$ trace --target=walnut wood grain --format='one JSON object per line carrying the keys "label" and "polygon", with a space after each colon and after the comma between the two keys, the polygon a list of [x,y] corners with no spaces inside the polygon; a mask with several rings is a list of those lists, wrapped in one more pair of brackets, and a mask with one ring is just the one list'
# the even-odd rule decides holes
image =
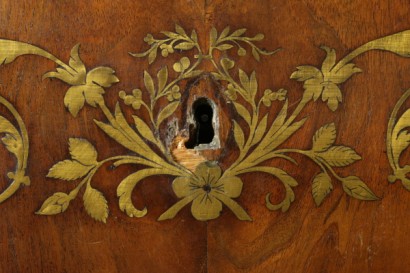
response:
{"label": "walnut wood grain", "polygon": [[[252,174],[244,178],[245,186],[240,202],[247,205],[248,211],[256,221],[249,223],[237,223],[229,213],[219,221],[210,222],[208,228],[208,255],[209,272],[405,272],[409,266],[405,247],[409,242],[402,229],[409,224],[405,216],[407,192],[396,185],[389,185],[386,179],[389,171],[385,147],[385,135],[388,117],[399,97],[409,87],[409,78],[404,76],[409,70],[409,63],[391,54],[372,52],[358,58],[356,64],[365,71],[344,85],[345,94],[341,109],[331,114],[321,105],[312,106],[304,112],[309,118],[304,129],[294,135],[288,145],[306,148],[310,145],[310,136],[319,125],[335,120],[339,133],[337,140],[356,148],[362,159],[352,169],[383,199],[379,202],[363,204],[344,195],[340,189],[335,189],[332,196],[317,209],[310,195],[311,176],[320,170],[302,158],[298,160],[300,168],[288,167],[300,183],[295,193],[298,199],[286,214],[271,213],[263,207],[265,191],[276,191],[277,182],[267,176]],[[223,9],[224,4],[215,4],[215,24],[225,25],[230,20],[249,14],[246,21],[249,29],[257,29],[270,38],[270,47],[284,47],[282,51],[269,60],[262,61],[257,70],[263,78],[261,82],[271,86],[286,87],[295,100],[300,97],[301,87],[288,79],[294,66],[317,63],[321,56],[319,46],[326,45],[336,48],[339,58],[353,48],[374,37],[407,29],[410,22],[403,14],[410,10],[404,1],[385,2],[363,1],[355,3],[351,2],[342,4],[334,1],[265,1],[252,4],[229,5],[229,9]],[[276,199],[280,200],[281,192],[276,192]],[[342,170],[346,175],[350,170]],[[262,180],[266,183],[253,183]]]}

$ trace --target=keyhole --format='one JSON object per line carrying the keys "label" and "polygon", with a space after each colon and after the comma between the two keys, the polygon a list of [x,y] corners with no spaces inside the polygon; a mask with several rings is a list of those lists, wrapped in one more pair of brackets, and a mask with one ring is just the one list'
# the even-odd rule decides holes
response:
{"label": "keyhole", "polygon": [[213,118],[214,112],[213,114],[213,109],[208,100],[204,98],[201,98],[194,102],[193,107],[193,111],[195,122],[195,126],[192,128],[190,128],[190,139],[184,144],[187,148],[191,149],[201,144],[207,144],[211,143],[214,137]]}

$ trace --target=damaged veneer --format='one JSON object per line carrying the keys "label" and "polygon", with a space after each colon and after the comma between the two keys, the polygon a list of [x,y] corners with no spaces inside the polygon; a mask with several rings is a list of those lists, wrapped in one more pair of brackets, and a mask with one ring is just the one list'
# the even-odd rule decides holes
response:
{"label": "damaged veneer", "polygon": [[[201,162],[218,160],[222,150],[222,143],[227,139],[227,129],[230,123],[228,116],[223,113],[221,109],[226,109],[224,98],[220,95],[218,83],[213,80],[211,76],[204,74],[187,87],[189,91],[185,93],[188,96],[183,97],[181,102],[183,111],[180,122],[175,121],[168,123],[168,132],[174,132],[170,147],[170,151],[174,160],[193,172]],[[177,129],[180,124],[181,130]]]}

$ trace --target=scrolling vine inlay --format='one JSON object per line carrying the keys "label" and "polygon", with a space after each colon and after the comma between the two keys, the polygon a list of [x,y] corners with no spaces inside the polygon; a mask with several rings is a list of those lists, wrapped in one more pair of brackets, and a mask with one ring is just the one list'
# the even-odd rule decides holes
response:
{"label": "scrolling vine inlay", "polygon": [[406,109],[406,111],[397,119],[398,114],[400,109],[403,105],[410,95],[410,89],[408,89],[401,97],[395,106],[390,117],[388,125],[386,142],[387,146],[387,150],[388,158],[390,165],[393,171],[393,174],[388,176],[389,183],[394,183],[396,180],[401,181],[404,187],[408,190],[410,190],[410,180],[408,177],[410,170],[410,165],[400,166],[400,157],[403,152],[407,149],[410,144],[410,135],[407,130],[410,125],[410,109]]}
{"label": "scrolling vine inlay", "polygon": [[13,105],[4,98],[5,97],[0,96],[0,104],[4,106],[11,114],[17,123],[18,127],[14,126],[8,119],[0,115],[0,133],[2,136],[1,141],[9,152],[13,154],[17,161],[15,173],[11,172],[7,173],[7,177],[13,181],[10,184],[0,195],[0,204],[10,197],[19,189],[21,185],[30,185],[30,180],[26,173],[27,164],[29,149],[29,145],[28,134],[24,123],[21,117]]}
{"label": "scrolling vine inlay", "polygon": [[[210,32],[210,46],[206,51],[200,47],[196,31],[188,33],[177,24],[174,32],[162,31],[163,38],[156,38],[149,33],[144,39],[150,48],[142,53],[130,53],[135,57],[146,57],[151,65],[157,58],[159,53],[164,58],[176,52],[183,55],[179,61],[170,65],[178,77],[169,77],[169,66],[164,66],[157,72],[144,71],[144,88],[136,88],[130,92],[120,91],[118,101],[113,112],[105,105],[104,91],[119,81],[114,70],[108,67],[98,67],[88,71],[79,56],[79,45],[73,47],[68,65],[53,55],[35,46],[15,41],[0,40],[0,57],[7,64],[20,55],[31,54],[42,56],[55,62],[59,67],[53,72],[46,73],[43,77],[60,79],[71,86],[66,93],[63,103],[75,118],[85,104],[100,108],[109,123],[94,120],[97,126],[110,137],[130,151],[133,155],[120,155],[100,160],[96,149],[87,139],[69,138],[69,150],[71,158],[58,162],[49,170],[48,177],[65,180],[80,180],[77,186],[69,193],[58,192],[46,199],[37,213],[43,215],[52,215],[62,213],[68,208],[70,201],[77,197],[83,187],[84,205],[87,213],[96,220],[106,222],[109,212],[107,202],[103,194],[91,185],[92,177],[105,162],[112,162],[114,167],[126,164],[134,164],[145,167],[122,180],[117,188],[120,209],[131,217],[144,217],[148,209],[136,209],[131,198],[133,189],[140,181],[150,176],[159,175],[175,176],[171,187],[179,200],[160,216],[158,220],[172,219],[185,206],[190,205],[192,214],[198,220],[204,221],[217,218],[225,205],[241,220],[251,220],[250,216],[235,199],[241,195],[243,183],[240,175],[251,172],[262,172],[271,175],[279,180],[285,189],[285,197],[279,204],[271,204],[270,194],[265,195],[267,209],[287,211],[296,197],[292,189],[299,184],[292,176],[280,168],[260,165],[273,157],[297,164],[291,155],[297,153],[305,156],[317,164],[322,171],[313,178],[312,193],[315,203],[319,206],[333,189],[332,180],[340,182],[343,189],[348,195],[361,200],[377,200],[378,198],[358,176],[341,177],[334,169],[347,166],[362,158],[352,148],[336,144],[336,127],[334,123],[325,124],[313,135],[311,149],[281,148],[291,136],[303,126],[307,118],[299,116],[307,104],[317,102],[319,98],[326,103],[331,111],[336,111],[343,98],[339,85],[361,70],[350,62],[357,56],[370,50],[386,50],[404,57],[410,57],[410,31],[401,32],[372,41],[357,48],[337,62],[335,50],[327,47],[322,47],[327,56],[319,68],[312,66],[299,66],[290,78],[303,83],[304,93],[293,112],[288,109],[287,90],[282,88],[276,91],[269,89],[259,90],[256,72],[248,74],[236,66],[234,60],[228,56],[235,49],[240,58],[246,56],[248,49],[258,62],[262,55],[273,55],[277,50],[270,52],[261,49],[255,43],[265,38],[263,34],[250,37],[245,35],[246,29],[231,30],[228,26],[219,33],[214,27]],[[233,105],[241,122],[234,118],[232,132],[239,154],[235,161],[224,170],[214,161],[200,162],[193,171],[174,160],[159,132],[160,126],[173,116],[180,104],[181,90],[180,83],[185,80],[198,77],[206,72],[223,86],[223,97]],[[121,108],[122,102],[136,111],[133,127],[126,121]],[[273,112],[263,115],[262,108],[280,107],[272,123],[268,123]],[[213,71],[200,70],[199,65],[204,62],[211,62]],[[149,120],[142,119],[138,114],[141,108],[149,112]],[[169,101],[162,110],[157,104],[161,101]],[[195,51],[193,57],[188,57],[187,51]]]}

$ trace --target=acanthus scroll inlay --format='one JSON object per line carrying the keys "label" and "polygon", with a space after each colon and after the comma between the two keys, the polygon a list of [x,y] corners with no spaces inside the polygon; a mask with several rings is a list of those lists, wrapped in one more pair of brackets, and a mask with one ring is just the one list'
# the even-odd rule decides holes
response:
{"label": "acanthus scroll inlay", "polygon": [[[114,70],[109,67],[97,67],[88,71],[79,55],[79,44],[73,47],[68,65],[39,47],[15,41],[0,40],[0,57],[7,64],[23,54],[33,54],[52,60],[59,66],[56,71],[45,73],[44,78],[56,78],[70,85],[65,95],[64,104],[75,118],[85,105],[99,108],[106,117],[106,121],[95,120],[96,125],[108,136],[129,150],[131,154],[115,156],[100,160],[95,146],[89,140],[77,138],[68,139],[69,158],[59,162],[50,168],[48,177],[70,181],[79,180],[78,184],[68,193],[58,192],[46,199],[37,214],[54,215],[66,211],[70,203],[84,188],[83,199],[86,212],[96,220],[106,222],[109,214],[108,205],[104,195],[92,185],[92,177],[105,162],[112,162],[114,167],[125,164],[138,165],[144,167],[125,178],[117,187],[120,209],[131,217],[143,217],[147,212],[147,208],[139,209],[134,206],[131,198],[134,187],[145,178],[156,175],[166,175],[175,177],[172,184],[172,189],[179,200],[161,215],[158,220],[172,219],[185,206],[190,205],[192,214],[198,220],[204,221],[217,218],[224,207],[228,208],[241,220],[251,220],[251,216],[235,199],[241,195],[242,189],[247,183],[242,181],[241,174],[253,172],[262,172],[271,175],[280,182],[285,189],[285,198],[277,204],[272,204],[269,193],[265,197],[267,209],[287,211],[295,198],[293,188],[299,184],[290,174],[277,167],[261,165],[267,160],[277,158],[296,164],[292,154],[301,154],[315,163],[320,169],[320,173],[313,178],[312,195],[318,207],[332,191],[334,182],[338,183],[348,195],[361,200],[379,200],[362,179],[353,175],[342,177],[336,172],[337,168],[348,166],[362,158],[353,148],[335,142],[337,131],[335,123],[323,124],[312,137],[311,149],[303,150],[294,147],[282,148],[288,139],[303,126],[307,118],[300,115],[305,106],[311,103],[325,102],[331,111],[336,111],[344,96],[339,86],[361,70],[351,62],[357,56],[371,50],[383,50],[392,52],[404,57],[410,57],[410,31],[405,31],[368,42],[337,61],[335,50],[324,46],[326,56],[319,68],[309,65],[299,66],[289,78],[302,82],[304,91],[296,107],[290,112],[285,88],[260,90],[255,71],[248,73],[238,67],[229,54],[235,50],[239,57],[245,57],[250,49],[253,58],[259,61],[262,55],[274,55],[278,50],[270,52],[261,49],[255,44],[264,38],[264,34],[248,37],[245,29],[232,30],[228,27],[219,32],[213,27],[210,33],[210,47],[205,50],[200,46],[196,30],[188,33],[177,24],[174,32],[163,31],[164,38],[156,38],[149,33],[143,40],[150,46],[144,53],[130,53],[135,57],[146,57],[151,65],[159,56],[165,58],[170,54],[183,54],[177,62],[161,68],[157,71],[144,71],[144,88],[136,88],[131,91],[119,91],[119,101],[112,112],[106,105],[104,95],[107,89],[119,81]],[[159,133],[160,127],[173,116],[181,101],[181,82],[207,73],[223,87],[223,97],[236,109],[237,116],[232,119],[232,132],[238,151],[238,156],[229,167],[222,169],[218,162],[202,160],[197,163],[195,169],[188,168],[175,159]],[[395,177],[403,180],[402,173],[405,169],[396,164],[402,150],[395,152],[396,142],[405,127],[401,121],[407,112],[395,123],[389,125],[391,136],[387,142],[392,151],[389,155]],[[121,107],[131,107],[135,112],[132,125],[127,122]],[[211,63],[213,71],[203,71],[200,65],[205,62]],[[278,114],[271,119],[272,110],[264,114],[267,107],[279,109]],[[25,129],[20,128],[21,135],[12,138],[26,140]],[[139,116],[141,110],[148,112],[149,119],[145,120]],[[6,145],[13,135],[7,132],[3,141]],[[169,69],[173,69],[178,77],[170,77]],[[157,104],[164,101],[169,102],[161,109]],[[193,57],[188,57],[187,51],[195,51]],[[28,153],[28,143],[23,150]],[[394,109],[394,121],[398,113]]]}
{"label": "acanthus scroll inlay", "polygon": [[12,104],[5,99],[4,97],[0,96],[0,104],[4,106],[11,114],[17,123],[18,127],[14,126],[12,122],[0,115],[0,135],[3,135],[1,142],[11,154],[13,154],[17,161],[15,173],[11,172],[7,173],[7,177],[12,181],[0,195],[0,204],[9,198],[19,189],[21,185],[30,185],[30,180],[26,173],[29,150],[29,141],[26,127],[20,115]]}

